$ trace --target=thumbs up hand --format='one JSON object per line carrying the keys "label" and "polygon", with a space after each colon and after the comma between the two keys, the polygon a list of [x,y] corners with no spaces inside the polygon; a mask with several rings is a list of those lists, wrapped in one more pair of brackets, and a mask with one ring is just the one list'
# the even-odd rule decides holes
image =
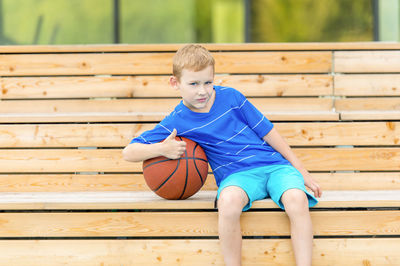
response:
{"label": "thumbs up hand", "polygon": [[186,142],[184,141],[177,141],[175,138],[177,134],[177,132],[175,128],[170,135],[161,143],[162,145],[162,155],[170,159],[179,159],[185,151],[186,149]]}

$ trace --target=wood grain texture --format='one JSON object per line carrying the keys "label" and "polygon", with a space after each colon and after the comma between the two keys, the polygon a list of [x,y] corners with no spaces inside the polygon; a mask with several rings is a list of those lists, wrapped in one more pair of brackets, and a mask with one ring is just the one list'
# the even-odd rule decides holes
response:
{"label": "wood grain texture", "polygon": [[345,121],[389,121],[393,120],[394,121],[398,121],[400,118],[400,111],[341,111],[339,115],[340,115],[340,120]]}
{"label": "wood grain texture", "polygon": [[[0,76],[55,75],[100,75],[123,74],[172,74],[172,58],[175,53],[110,53],[92,54],[88,53],[76,54],[6,54],[0,55]],[[218,52],[213,54],[216,61],[216,73],[325,73],[330,72],[331,66],[331,52],[243,52],[239,53],[229,52]]]}
{"label": "wood grain texture", "polygon": [[[217,265],[224,265],[222,256],[220,252],[218,240],[204,240],[199,240],[24,240],[16,241],[4,240],[0,241],[0,246],[3,251],[0,265],[29,265],[36,266],[65,265],[84,265],[88,266],[101,265],[186,265],[190,266]],[[340,239],[314,239],[313,250],[313,264],[322,266],[335,265],[383,265],[394,266],[400,264],[400,256],[398,252],[399,239]],[[255,239],[251,240],[243,240],[243,265],[270,265],[290,266],[295,265],[293,253],[289,239]]]}
{"label": "wood grain texture", "polygon": [[[166,236],[170,237],[185,236],[195,237],[204,236],[218,236],[218,212],[182,212],[176,211],[174,212],[150,212],[128,213],[123,212],[71,213],[0,213],[0,220],[0,237],[132,237]],[[310,212],[313,224],[313,234],[319,236],[332,236],[339,235],[344,236],[359,235],[396,235],[400,233],[400,211],[332,211],[328,212]],[[241,228],[243,236],[290,236],[290,222],[285,212],[246,212],[241,215]]]}
{"label": "wood grain texture", "polygon": [[368,96],[400,96],[400,74],[363,74],[355,75],[349,74],[347,75],[336,75],[334,78],[334,82],[335,86],[334,90],[336,95],[341,96],[361,96],[359,97]]}
{"label": "wood grain texture", "polygon": [[[143,132],[154,128],[156,124],[152,123],[129,123],[125,124],[117,123],[111,124],[35,124],[0,125],[0,147],[4,148],[43,147],[125,147],[135,137],[139,136]],[[308,122],[304,123],[296,122],[276,123],[275,127],[291,146],[322,146],[345,145],[360,145],[365,146],[384,145],[400,145],[400,122],[380,122],[357,122],[351,123],[329,122]]]}
{"label": "wood grain texture", "polygon": [[353,73],[390,73],[399,72],[400,66],[400,51],[335,51],[334,54],[334,72]]}
{"label": "wood grain texture", "polygon": [[[57,172],[61,173],[72,172],[142,172],[142,163],[131,163],[127,162],[122,159],[122,149],[38,149],[40,150],[4,149],[0,155],[0,172],[5,173],[12,173],[16,172],[23,173],[36,173]],[[307,169],[312,171],[398,171],[400,166],[400,148],[309,148],[296,148],[294,151],[302,161]]]}
{"label": "wood grain texture", "polygon": [[[215,210],[214,206],[214,202],[216,195],[216,191],[206,191],[202,190],[193,196],[185,200],[166,200],[161,198],[151,191],[130,191],[90,192],[29,192],[17,193],[6,192],[0,193],[0,208],[4,210],[113,210],[132,210],[136,209],[143,210]],[[318,203],[314,208],[363,208],[392,207],[397,208],[400,203],[400,197],[399,190],[370,190],[366,191],[352,190],[347,191],[324,191],[322,197],[318,199]],[[253,202],[252,209],[280,209],[270,198]]]}
{"label": "wood grain texture", "polygon": [[[0,192],[80,192],[90,191],[94,192],[111,191],[150,191],[145,182],[142,174],[0,174]],[[367,190],[400,190],[400,172],[394,172],[387,173],[383,172],[370,172],[368,173],[312,173],[313,178],[316,180],[324,191]],[[208,191],[216,191],[217,188],[213,174],[209,174],[205,184],[202,189]]]}
{"label": "wood grain texture", "polygon": [[135,88],[135,84],[132,76],[101,76],[81,77],[36,77],[0,78],[0,84],[1,90],[0,99],[20,99],[57,98],[70,98],[111,97],[132,97]]}
{"label": "wood grain texture", "polygon": [[[98,100],[94,99],[86,100],[42,100],[28,101],[22,100],[4,101],[0,101],[0,122],[4,122],[8,123],[15,122],[97,122],[113,121],[115,122],[128,121],[159,121],[169,114],[180,101],[180,99],[159,99],[120,99],[114,100],[106,99]],[[325,98],[304,98],[300,100],[296,98],[254,98],[249,100],[266,115],[272,120],[276,119],[283,120],[338,120],[338,114],[333,111],[333,100]]]}
{"label": "wood grain texture", "polygon": [[[297,42],[295,43],[253,43],[227,44],[204,43],[203,46],[212,51],[238,51],[283,50],[303,51],[304,50],[387,50],[400,49],[400,45],[395,42],[310,42]],[[161,52],[170,51],[174,52],[185,44],[94,44],[89,45],[7,45],[1,46],[0,53],[38,53],[83,52],[137,52],[150,51]]]}
{"label": "wood grain texture", "polygon": [[[0,102],[0,112],[3,114],[16,114],[20,113],[22,115],[28,113],[38,114],[42,113],[51,114],[76,113],[100,113],[119,112],[132,113],[144,116],[148,114],[159,113],[166,115],[173,111],[174,107],[180,102],[180,99],[130,99],[108,100],[110,99],[98,100],[93,99],[91,100],[44,100],[26,101],[22,100],[8,101],[4,101]],[[300,99],[294,98],[254,98],[248,100],[251,102],[263,112],[270,112],[279,111],[283,112],[304,111],[330,111],[333,107],[333,100],[320,98],[304,98]]]}
{"label": "wood grain texture", "polygon": [[343,111],[355,111],[368,112],[375,111],[380,112],[384,111],[395,112],[400,112],[400,97],[380,97],[378,98],[358,98],[336,99],[335,104],[336,110],[340,112]]}
{"label": "wood grain texture", "polygon": [[[4,46],[0,47],[0,195],[0,265],[224,265],[217,239],[217,211],[214,207],[217,186],[211,172],[201,191],[189,199],[181,201],[164,200],[148,189],[143,179],[141,163],[127,163],[122,158],[121,149],[134,137],[154,127],[180,101],[179,93],[170,88],[168,81],[173,53],[184,44],[158,45]],[[314,239],[313,265],[400,265],[400,210],[400,149],[399,44],[367,43],[307,43],[275,44],[206,44],[217,60],[215,85],[231,86],[238,89],[275,124],[323,190],[323,194],[311,212],[314,234],[323,237]],[[243,239],[243,265],[294,265],[288,218],[270,198],[253,202],[252,208],[240,217],[244,236],[271,236],[269,239]],[[93,237],[98,239],[61,239],[64,237]],[[7,240],[6,237],[25,237],[29,239]],[[35,237],[51,238],[36,241]]]}
{"label": "wood grain texture", "polygon": [[[163,97],[180,97],[179,91],[173,89],[169,84],[169,76],[165,75],[153,76],[105,76],[75,77],[34,77],[0,78],[0,99],[20,99],[57,98],[126,97],[131,98],[152,97],[156,98]],[[238,89],[245,95],[249,97],[258,96],[309,96],[332,95],[332,77],[328,75],[316,75],[308,74],[306,75],[216,75],[215,80],[215,85],[230,86]]]}

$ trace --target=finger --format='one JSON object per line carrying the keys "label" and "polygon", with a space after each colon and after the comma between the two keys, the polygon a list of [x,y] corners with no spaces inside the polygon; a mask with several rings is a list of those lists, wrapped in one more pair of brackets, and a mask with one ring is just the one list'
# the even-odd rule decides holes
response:
{"label": "finger", "polygon": [[175,139],[175,138],[177,134],[177,133],[176,129],[174,129],[171,134],[167,137],[167,140]]}
{"label": "finger", "polygon": [[322,193],[321,188],[318,186],[316,186],[314,194],[318,197],[321,197]]}
{"label": "finger", "polygon": [[180,147],[184,148],[185,150],[186,148],[187,143],[184,141],[179,141],[179,143]]}

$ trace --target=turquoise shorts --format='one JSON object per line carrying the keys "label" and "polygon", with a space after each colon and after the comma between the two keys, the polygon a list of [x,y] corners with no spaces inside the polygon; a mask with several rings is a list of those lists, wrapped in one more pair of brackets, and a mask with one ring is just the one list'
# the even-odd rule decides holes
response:
{"label": "turquoise shorts", "polygon": [[281,201],[281,196],[286,190],[296,188],[304,191],[308,197],[309,203],[309,207],[312,207],[318,203],[317,199],[306,190],[303,177],[301,173],[297,169],[290,165],[271,165],[269,166],[261,167],[235,173],[229,176],[222,181],[218,189],[217,200],[220,194],[223,189],[229,186],[235,186],[239,187],[245,191],[249,199],[248,204],[243,209],[243,211],[247,211],[251,206],[253,201],[267,198],[271,198],[281,209],[285,209]]}

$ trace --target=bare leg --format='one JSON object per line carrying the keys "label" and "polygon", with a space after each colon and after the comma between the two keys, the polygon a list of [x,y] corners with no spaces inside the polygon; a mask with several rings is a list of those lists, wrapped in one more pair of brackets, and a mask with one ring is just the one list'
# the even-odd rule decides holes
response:
{"label": "bare leg", "polygon": [[291,237],[293,249],[297,266],[310,266],[312,259],[313,231],[312,227],[312,223],[309,211],[307,195],[303,191],[299,189],[291,189],[286,191],[285,191],[281,198],[283,204],[285,208],[286,212],[289,217],[290,221],[291,233]]}
{"label": "bare leg", "polygon": [[220,244],[225,263],[228,266],[241,265],[241,255],[242,239],[240,223],[240,217],[243,208],[248,202],[247,194],[240,188],[235,186],[230,186],[222,189],[218,202],[218,210],[219,216],[218,223]]}

